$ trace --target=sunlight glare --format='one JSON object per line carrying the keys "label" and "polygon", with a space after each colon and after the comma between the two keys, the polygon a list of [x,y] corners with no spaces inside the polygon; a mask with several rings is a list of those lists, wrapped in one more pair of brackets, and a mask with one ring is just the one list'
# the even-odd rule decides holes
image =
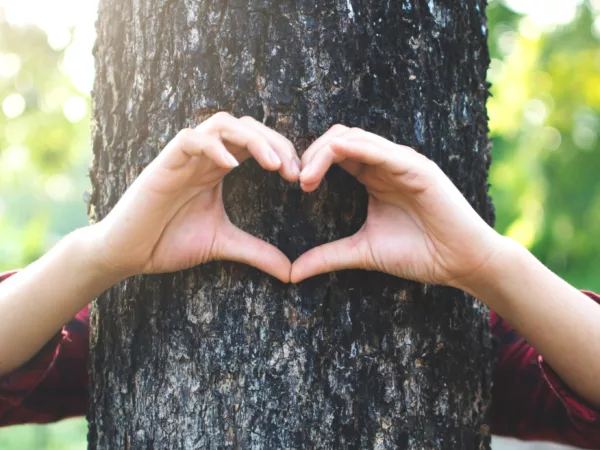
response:
{"label": "sunlight glare", "polygon": [[66,100],[63,106],[63,112],[66,118],[72,123],[76,123],[82,120],[86,115],[88,106],[86,101],[80,96],[73,96]]}
{"label": "sunlight glare", "polygon": [[503,0],[504,4],[515,12],[526,15],[536,24],[541,27],[552,27],[558,25],[562,25],[570,23],[575,17],[577,12],[577,7],[582,4],[582,0]]}
{"label": "sunlight glare", "polygon": [[0,76],[8,79],[11,78],[18,73],[21,67],[21,59],[17,54],[11,53],[6,54],[0,54]]}
{"label": "sunlight glare", "polygon": [[19,116],[25,111],[26,105],[25,100],[21,94],[17,93],[13,93],[5,98],[2,104],[2,109],[4,113],[7,118],[14,118]]}
{"label": "sunlight glare", "polygon": [[92,52],[95,39],[95,23],[97,12],[98,0],[55,0],[51,1],[39,0],[0,0],[0,7],[3,11],[6,20],[15,27],[30,24],[36,25],[46,32],[49,46],[55,50],[66,49],[62,68],[72,80],[74,85],[82,94],[89,96],[93,85],[94,70]]}

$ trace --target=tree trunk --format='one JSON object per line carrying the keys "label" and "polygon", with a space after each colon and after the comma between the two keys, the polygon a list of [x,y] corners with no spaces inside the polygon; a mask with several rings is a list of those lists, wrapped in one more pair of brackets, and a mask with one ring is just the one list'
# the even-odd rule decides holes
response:
{"label": "tree trunk", "polygon": [[[250,267],[232,263],[212,263],[177,274],[129,278],[101,296],[92,309],[90,443],[91,449],[348,449],[488,449],[489,438],[483,415],[490,398],[491,351],[487,310],[472,298],[457,290],[417,284],[378,273],[349,271],[320,276],[297,285],[284,285]],[[358,126],[413,147],[438,162],[487,222],[494,221],[486,180],[490,157],[485,104],[488,93],[485,0],[454,2],[450,0],[101,0],[97,28],[94,138],[92,219],[102,220],[139,173],[183,126],[193,127],[218,110],[253,116],[289,137],[301,152],[334,123]],[[367,198],[363,187],[337,167],[331,170],[319,191],[309,195],[250,161],[226,178],[224,197],[232,222],[279,247],[293,260],[309,248],[356,232],[365,218]]]}

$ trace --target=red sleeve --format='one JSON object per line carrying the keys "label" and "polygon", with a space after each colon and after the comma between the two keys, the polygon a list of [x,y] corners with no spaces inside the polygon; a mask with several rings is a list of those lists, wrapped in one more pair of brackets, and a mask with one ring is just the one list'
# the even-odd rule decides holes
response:
{"label": "red sleeve", "polygon": [[[534,440],[547,440],[589,448],[600,448],[600,413],[570,391],[543,361],[540,355],[518,335],[508,324],[492,312],[491,320],[492,332],[499,346],[498,360],[494,374],[493,405],[491,411],[492,431],[496,434]],[[20,369],[0,379],[0,426],[28,422],[45,423],[72,416],[86,414],[88,380],[86,360],[88,351],[89,317],[86,307],[52,340],[31,360]],[[592,298],[600,303],[600,297],[587,293]],[[0,275],[1,281],[13,273]]]}
{"label": "red sleeve", "polygon": [[[491,320],[492,333],[498,345],[498,358],[493,378],[491,418],[493,433],[528,440],[544,440],[592,449],[600,449],[600,412],[587,403],[565,385],[537,352],[504,321],[492,311]],[[589,297],[600,304],[600,296],[586,292]]]}
{"label": "red sleeve", "polygon": [[[12,373],[0,378],[0,426],[28,423],[44,423],[56,421],[68,417],[86,414],[88,395],[88,384],[87,363],[89,324],[88,308],[86,307],[57,334],[42,350],[23,366]],[[0,274],[0,282],[15,273]]]}

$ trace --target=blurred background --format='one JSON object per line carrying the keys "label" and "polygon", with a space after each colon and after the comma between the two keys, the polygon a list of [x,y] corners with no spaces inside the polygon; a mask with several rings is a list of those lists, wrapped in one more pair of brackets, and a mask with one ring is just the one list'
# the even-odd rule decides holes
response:
{"label": "blurred background", "polygon": [[[581,289],[600,290],[600,0],[491,0],[488,9],[490,46],[492,61],[489,73],[492,95],[488,105],[494,158],[490,178],[497,215],[497,229],[526,245],[550,268]],[[89,187],[87,168],[91,157],[90,138],[90,94],[94,74],[92,54],[96,0],[0,0],[0,271],[24,266],[37,258],[65,234],[87,223],[84,193]],[[0,429],[0,449],[86,449],[87,424],[83,418],[48,426],[23,426]],[[497,439],[493,449],[551,448],[538,446],[522,447],[513,442]]]}

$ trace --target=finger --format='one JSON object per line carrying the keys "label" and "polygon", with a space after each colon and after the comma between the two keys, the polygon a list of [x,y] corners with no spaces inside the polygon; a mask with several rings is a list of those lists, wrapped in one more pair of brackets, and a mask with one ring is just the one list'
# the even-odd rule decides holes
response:
{"label": "finger", "polygon": [[248,126],[244,123],[225,112],[219,112],[197,127],[197,130],[216,135],[224,142],[239,147],[245,148],[257,161],[265,170],[278,170],[281,165],[281,160],[275,151],[269,144],[265,137]]}
{"label": "finger", "polygon": [[348,173],[357,178],[362,171],[364,167],[362,163],[350,160],[345,160],[341,160],[336,163]]}
{"label": "finger", "polygon": [[361,164],[354,161],[344,161],[344,157],[334,153],[331,147],[331,143],[337,140],[345,138],[349,140],[353,137],[359,137],[366,132],[357,128],[351,129],[342,125],[336,125],[306,151],[312,153],[305,158],[303,157],[303,169],[300,176],[301,186],[304,191],[309,192],[316,190],[332,164],[337,163],[348,172],[355,176],[360,172]]}
{"label": "finger", "polygon": [[293,263],[291,273],[291,283],[297,283],[310,277],[320,274],[340,270],[356,268],[368,268],[365,263],[364,252],[362,248],[364,242],[359,234],[323,245],[312,249],[302,255]]}
{"label": "finger", "polygon": [[302,171],[300,174],[300,185],[305,192],[311,192],[317,189],[323,178],[333,163],[342,161],[342,158],[337,157],[331,150],[329,143],[333,140],[349,133],[352,130],[344,125],[338,125],[333,126],[322,136],[311,145],[302,156]]}
{"label": "finger", "polygon": [[395,174],[403,174],[407,172],[421,160],[426,162],[426,158],[420,155],[411,148],[397,145],[387,141],[383,143],[379,140],[369,136],[354,137],[347,135],[330,141],[329,146],[336,159],[343,160],[350,160],[373,166],[385,166],[387,169]]}
{"label": "finger", "polygon": [[333,126],[330,130],[314,142],[302,156],[303,168],[300,178],[302,189],[306,192],[311,192],[317,189],[325,175],[333,163],[337,162],[346,170],[354,176],[360,171],[360,164],[356,163],[342,163],[343,158],[336,157],[330,149],[329,143],[338,138],[352,134],[364,133],[363,130],[356,128],[349,128],[340,124]]}
{"label": "finger", "polygon": [[340,124],[336,124],[330,128],[327,132],[314,141],[309,147],[302,155],[302,167],[306,167],[310,162],[317,151],[326,144],[333,139],[348,132],[350,128],[346,126]]}
{"label": "finger", "polygon": [[339,162],[344,158],[337,155],[332,151],[330,144],[325,144],[325,146],[321,147],[314,155],[312,159],[301,173],[300,178],[301,188],[306,192],[311,192],[317,189],[321,181],[333,163]]}
{"label": "finger", "polygon": [[397,147],[403,147],[409,150],[409,147],[405,147],[397,144],[383,137],[371,132],[369,132],[357,127],[354,127],[344,134],[343,137],[353,141],[359,142],[371,142],[378,145],[383,148],[393,149]]}
{"label": "finger", "polygon": [[[346,172],[355,177],[358,177],[362,170],[364,166],[363,164],[355,161],[347,160],[339,160],[339,158],[336,158],[335,162],[346,171]],[[319,186],[321,182],[323,177],[319,178],[317,180],[313,182],[308,181],[306,182],[301,182],[301,188],[306,192],[312,192],[316,190]],[[330,166],[322,172],[324,177],[327,171]]]}
{"label": "finger", "polygon": [[218,166],[225,169],[231,169],[238,166],[239,164],[235,157],[231,154],[219,139],[212,135],[188,129],[183,129],[177,135],[165,148],[160,154],[156,161],[168,169],[174,170],[183,167],[194,156],[205,156]]}
{"label": "finger", "polygon": [[391,175],[403,176],[409,173],[424,173],[430,170],[429,166],[434,164],[431,161],[411,148],[395,144],[379,136],[359,130],[354,129],[330,141],[316,153],[308,166],[304,167],[300,177],[302,189],[307,192],[315,191],[332,164],[337,163],[350,173],[358,177],[367,166],[375,167],[380,166]]}
{"label": "finger", "polygon": [[286,180],[294,182],[298,181],[301,168],[301,162],[297,155],[296,150],[292,142],[279,133],[251,117],[248,116],[238,119],[248,126],[264,136],[270,145],[275,151],[282,162],[280,169],[280,173]]}
{"label": "finger", "polygon": [[381,163],[385,160],[394,160],[394,156],[398,151],[399,146],[375,134],[367,132],[359,128],[348,128],[340,126],[328,132],[330,139],[321,141],[321,145],[318,149],[314,146],[310,149],[311,155],[303,160],[303,170],[300,177],[302,188],[307,192],[314,191],[318,186],[333,163],[339,163],[350,173],[356,175],[360,170],[360,163],[376,165],[372,157],[370,163],[364,160],[357,159],[355,154],[339,152],[335,150],[344,144],[352,145],[355,149],[361,149],[368,154],[380,156],[384,160],[377,163]]}
{"label": "finger", "polygon": [[340,155],[336,155],[329,144],[325,144],[315,155],[307,167],[301,173],[300,180],[302,189],[306,192],[312,192],[317,189],[332,164],[336,163],[342,167],[348,173],[355,177],[361,172],[363,164],[355,161],[345,159]]}
{"label": "finger", "polygon": [[291,262],[280,250],[268,243],[237,228],[233,224],[229,223],[224,229],[220,230],[215,240],[215,254],[212,259],[234,261],[244,263],[259,269],[277,278],[284,283],[289,283],[291,268]]}

